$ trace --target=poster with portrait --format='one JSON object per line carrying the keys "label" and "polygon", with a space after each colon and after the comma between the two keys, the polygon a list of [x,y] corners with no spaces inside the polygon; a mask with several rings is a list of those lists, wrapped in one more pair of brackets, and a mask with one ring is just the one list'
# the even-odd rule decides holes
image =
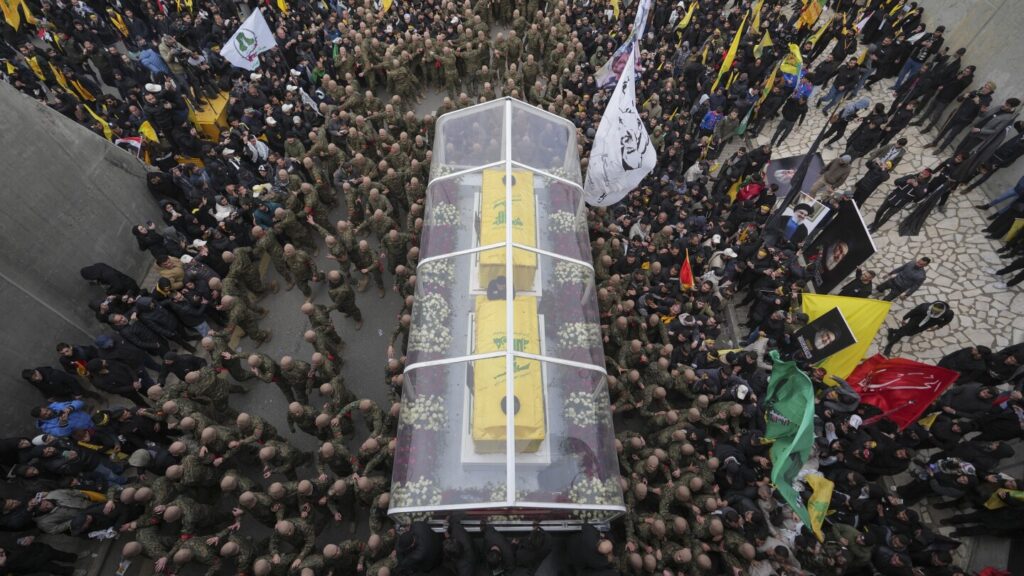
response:
{"label": "poster with portrait", "polygon": [[[805,154],[782,158],[772,158],[766,168],[765,181],[767,185],[777,184],[779,188],[778,198],[785,198],[789,191],[792,179]],[[821,175],[825,164],[820,155],[816,152],[811,158],[807,174],[801,187],[801,192],[808,193],[812,185]]]}
{"label": "poster with portrait", "polygon": [[818,225],[823,221],[830,210],[828,207],[805,193],[801,192],[797,197],[794,203],[784,209],[782,213],[783,217],[795,218],[799,223],[807,229],[807,236],[814,232]]}
{"label": "poster with portrait", "polygon": [[808,268],[812,275],[811,280],[816,292],[822,294],[829,293],[839,285],[871,256],[876,252],[877,248],[855,203],[850,200],[841,203],[834,218],[825,226],[823,231],[804,249],[804,255],[808,263]]}
{"label": "poster with portrait", "polygon": [[832,355],[856,343],[857,340],[845,319],[840,309],[836,307],[809,323],[794,334],[787,346],[783,347],[783,353],[788,357],[799,360],[805,360],[812,364],[820,362]]}

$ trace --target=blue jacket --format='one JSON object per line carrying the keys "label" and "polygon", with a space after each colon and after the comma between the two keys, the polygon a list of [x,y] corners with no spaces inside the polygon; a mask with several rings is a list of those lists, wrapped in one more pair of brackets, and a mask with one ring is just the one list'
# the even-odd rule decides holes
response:
{"label": "blue jacket", "polygon": [[139,62],[152,73],[162,73],[170,75],[171,71],[158,52],[150,48],[141,51],[138,56]]}
{"label": "blue jacket", "polygon": [[41,419],[37,420],[37,426],[41,432],[58,437],[63,437],[71,435],[73,431],[92,428],[93,424],[91,416],[82,410],[84,405],[82,401],[78,400],[67,402],[52,402],[47,408],[59,414],[69,407],[74,410],[69,414],[66,425],[61,426],[59,416],[44,420]]}

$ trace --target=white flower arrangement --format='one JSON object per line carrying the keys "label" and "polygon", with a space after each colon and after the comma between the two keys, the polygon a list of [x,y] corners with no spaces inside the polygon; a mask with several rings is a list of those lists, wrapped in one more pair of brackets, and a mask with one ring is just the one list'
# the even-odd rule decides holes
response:
{"label": "white flower arrangement", "polygon": [[436,293],[432,293],[420,297],[415,300],[414,309],[414,316],[417,320],[416,325],[421,326],[430,327],[447,325],[451,310],[450,306],[443,296]]}
{"label": "white flower arrangement", "polygon": [[[619,502],[620,488],[617,480],[611,479],[603,481],[595,477],[589,477],[576,482],[569,491],[569,503],[580,506],[593,505],[611,505]],[[601,510],[578,509],[571,511],[574,517],[589,521],[596,520],[602,520],[608,517],[609,512]]]}
{"label": "white flower arrangement", "polygon": [[[506,501],[507,486],[503,484],[492,487],[487,501],[491,503],[500,503]],[[524,518],[522,515],[492,515],[487,517],[489,521],[518,521]],[[515,500],[518,501],[523,501],[527,499],[527,492],[521,490],[517,490]]]}
{"label": "white flower arrangement", "polygon": [[449,420],[445,403],[441,396],[429,394],[417,396],[403,406],[400,415],[401,422],[411,426],[416,429],[435,431],[440,431],[447,428]]}
{"label": "white flower arrangement", "polygon": [[591,394],[583,391],[577,391],[570,394],[564,405],[564,415],[569,421],[578,426],[583,427],[595,426],[600,420],[599,409]]}
{"label": "white flower arrangement", "polygon": [[416,272],[419,282],[436,284],[441,285],[450,285],[455,275],[455,263],[453,258],[441,258],[443,259],[434,260],[421,264],[417,267]]}
{"label": "white flower arrangement", "polygon": [[459,208],[454,204],[446,202],[440,202],[433,207],[427,217],[427,224],[430,226],[457,226],[461,221],[461,216]]}
{"label": "white flower arrangement", "polygon": [[418,351],[432,353],[443,353],[449,351],[451,345],[452,337],[450,328],[444,325],[424,326],[420,325],[412,329],[409,336],[408,347],[410,351]]}
{"label": "white flower arrangement", "polygon": [[559,343],[563,349],[585,349],[594,347],[600,345],[602,340],[600,329],[597,325],[583,322],[572,322],[562,325],[558,330],[557,335]]}
{"label": "white flower arrangement", "polygon": [[585,229],[586,223],[585,219],[579,217],[574,213],[567,211],[559,211],[552,213],[549,217],[550,227],[551,231],[558,233],[571,233],[581,229]]}
{"label": "white flower arrangement", "polygon": [[391,492],[391,497],[394,507],[412,507],[437,506],[442,503],[442,492],[432,480],[421,476],[415,481],[409,481],[404,484],[398,483],[393,486]]}
{"label": "white flower arrangement", "polygon": [[553,281],[558,286],[585,284],[593,279],[593,274],[592,270],[580,264],[574,262],[560,261],[555,266],[553,272]]}

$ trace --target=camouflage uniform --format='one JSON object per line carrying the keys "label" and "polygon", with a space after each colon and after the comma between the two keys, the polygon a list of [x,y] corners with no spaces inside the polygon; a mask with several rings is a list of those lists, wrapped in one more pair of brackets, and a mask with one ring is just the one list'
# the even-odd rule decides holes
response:
{"label": "camouflage uniform", "polygon": [[372,278],[379,291],[384,292],[383,280],[381,269],[381,264],[378,253],[369,247],[366,251],[359,249],[355,250],[352,259],[354,265],[361,276],[356,290],[361,292],[365,290],[371,278]]}
{"label": "camouflage uniform", "polygon": [[276,530],[271,537],[268,548],[272,555],[282,555],[282,546],[286,544],[290,545],[294,551],[295,559],[303,560],[312,553],[314,547],[316,542],[316,534],[312,523],[304,519],[295,517],[287,519],[294,527],[294,532],[289,536],[280,535]]}
{"label": "camouflage uniform", "polygon": [[381,240],[381,246],[384,250],[387,258],[387,265],[389,273],[394,274],[396,267],[404,261],[409,249],[412,238],[409,234],[399,232],[393,241],[390,234],[385,234]]}
{"label": "camouflage uniform", "polygon": [[311,455],[296,449],[286,442],[276,441],[272,440],[265,443],[266,446],[272,446],[276,449],[276,453],[275,457],[266,463],[272,474],[281,474],[292,480],[297,480],[296,468],[303,465],[311,460]]}
{"label": "camouflage uniform", "polygon": [[355,291],[353,290],[347,277],[337,284],[331,284],[328,294],[336,309],[347,317],[354,319],[358,323],[362,323],[362,316],[361,311],[356,304]]}
{"label": "camouflage uniform", "polygon": [[230,310],[228,316],[228,327],[232,329],[236,326],[241,328],[246,334],[249,337],[261,345],[270,339],[271,335],[270,331],[264,330],[260,328],[257,317],[254,312],[244,305],[240,300],[236,300]]}
{"label": "camouflage uniform", "polygon": [[308,228],[299,220],[293,212],[286,210],[279,220],[276,217],[273,229],[276,233],[285,235],[289,241],[298,248],[312,252],[316,252],[316,245],[314,244]]}
{"label": "camouflage uniform", "polygon": [[284,256],[286,263],[297,285],[302,293],[307,299],[311,298],[312,290],[309,284],[310,281],[319,281],[320,273],[313,258],[306,252],[297,248],[293,254]]}
{"label": "camouflage uniform", "polygon": [[284,260],[284,255],[282,245],[278,240],[274,229],[264,229],[265,234],[254,242],[253,249],[256,257],[260,258],[264,255],[268,256],[278,274],[290,284],[292,283],[291,275]]}
{"label": "camouflage uniform", "polygon": [[238,413],[229,405],[230,384],[214,369],[208,366],[199,370],[199,378],[195,383],[188,386],[189,397],[198,401],[205,401],[211,406],[213,416],[220,422],[235,418]]}
{"label": "camouflage uniform", "polygon": [[280,377],[283,381],[292,391],[295,400],[305,405],[309,403],[309,395],[313,387],[313,381],[309,374],[311,369],[311,364],[294,358],[291,365],[288,369],[280,368]]}
{"label": "camouflage uniform", "polygon": [[255,376],[264,382],[275,384],[281,391],[288,403],[295,402],[295,397],[291,388],[282,377],[280,365],[274,359],[265,354],[260,353],[256,354],[260,359],[260,364],[254,369]]}
{"label": "camouflage uniform", "polygon": [[301,414],[296,415],[289,409],[287,413],[287,421],[289,429],[292,433],[295,433],[296,426],[302,431],[321,440],[325,440],[326,434],[317,428],[315,422],[316,418],[320,413],[315,411],[307,405],[303,405]]}

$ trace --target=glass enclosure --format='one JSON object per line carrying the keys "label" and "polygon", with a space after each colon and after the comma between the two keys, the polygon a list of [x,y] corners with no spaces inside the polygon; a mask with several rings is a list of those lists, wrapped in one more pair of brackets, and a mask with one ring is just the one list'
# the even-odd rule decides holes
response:
{"label": "glass enclosure", "polygon": [[457,509],[470,519],[486,518],[497,527],[530,526],[536,519],[550,526],[575,527],[585,521],[606,523],[624,511],[617,464],[582,189],[575,128],[570,122],[513,99],[503,99],[445,114],[437,123],[411,325],[389,514],[400,522],[424,519],[441,522]]}

